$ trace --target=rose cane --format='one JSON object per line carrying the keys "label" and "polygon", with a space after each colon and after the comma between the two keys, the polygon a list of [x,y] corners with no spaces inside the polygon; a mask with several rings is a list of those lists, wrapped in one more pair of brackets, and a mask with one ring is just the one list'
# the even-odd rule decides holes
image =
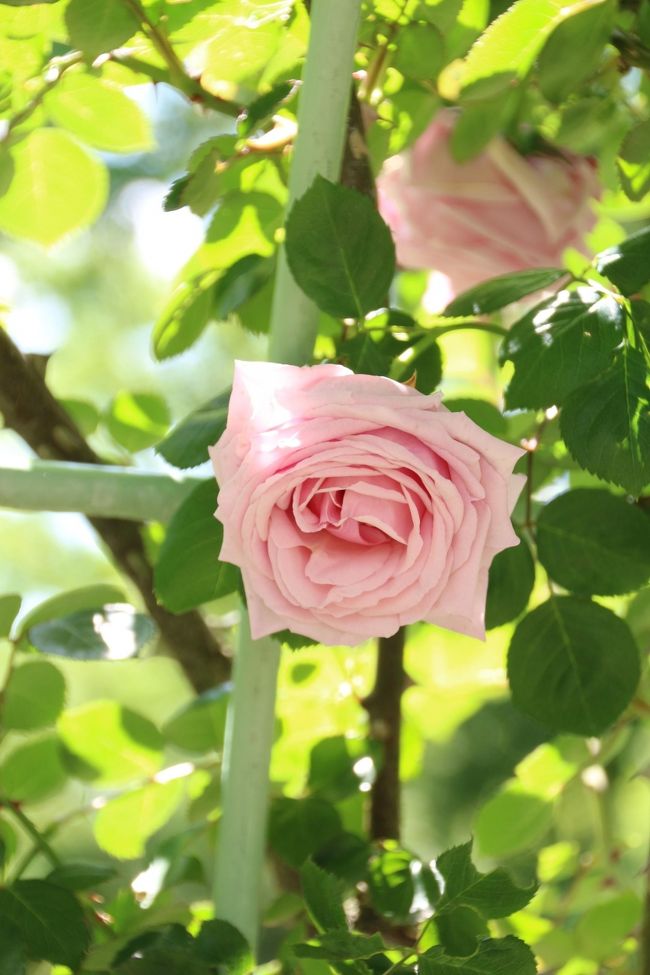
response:
{"label": "rose cane", "polygon": [[448,108],[440,112],[429,127],[408,151],[387,160],[377,180],[380,211],[393,232],[399,262],[406,267],[432,270],[444,305],[455,295],[489,278],[533,267],[561,267],[564,249],[584,247],[584,236],[593,226],[596,219],[590,202],[599,196],[599,184],[594,160],[562,152],[522,156],[504,139],[497,135],[480,154],[470,161],[457,163],[451,154],[450,141],[457,113]]}

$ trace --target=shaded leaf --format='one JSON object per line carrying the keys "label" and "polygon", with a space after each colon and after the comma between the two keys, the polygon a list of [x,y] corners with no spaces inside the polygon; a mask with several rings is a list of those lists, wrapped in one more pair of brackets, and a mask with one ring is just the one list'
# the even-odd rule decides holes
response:
{"label": "shaded leaf", "polygon": [[31,626],[27,633],[31,645],[43,653],[66,657],[78,660],[123,660],[137,655],[156,635],[156,627],[150,617],[138,613],[129,604],[115,603],[93,610],[84,610]]}
{"label": "shaded leaf", "polygon": [[464,316],[486,314],[500,309],[542,289],[549,288],[567,274],[566,270],[555,268],[530,269],[499,276],[476,286],[458,295],[444,310],[444,316]]}
{"label": "shaded leaf", "polygon": [[420,958],[419,967],[420,975],[478,975],[535,975],[537,969],[534,956],[528,946],[515,937],[509,936],[502,939],[488,939],[480,942],[476,953],[468,957],[449,957],[441,947],[432,948]]}
{"label": "shaded leaf", "polygon": [[620,486],[637,495],[650,480],[650,394],[647,384],[647,368],[642,354],[636,349],[626,348],[618,356],[610,368],[587,384],[576,389],[566,401],[560,415],[560,426],[563,438],[571,454],[580,465],[595,475]]}
{"label": "shaded leaf", "polygon": [[348,927],[343,905],[344,889],[342,884],[336,877],[315,865],[312,861],[308,860],[301,867],[300,874],[304,898],[310,915],[318,930],[323,931],[341,930],[347,931]]}
{"label": "shaded leaf", "polygon": [[650,245],[650,227],[647,227],[632,235],[622,242],[597,254],[593,262],[597,270],[611,280],[624,295],[631,295],[640,290],[650,279],[650,262],[648,256]]}
{"label": "shaded leaf", "polygon": [[535,578],[535,563],[527,542],[521,537],[518,545],[504,550],[496,555],[490,566],[489,573],[485,620],[486,629],[491,629],[515,619],[526,609],[533,589]]}
{"label": "shaded leaf", "polygon": [[638,508],[604,490],[592,489],[577,489],[557,497],[542,509],[537,524],[538,557],[552,578],[566,589],[581,594],[613,595],[628,592],[644,585],[650,576],[650,519]]}
{"label": "shaded leaf", "polygon": [[65,681],[60,671],[54,666],[44,661],[35,661],[25,663],[13,669],[6,687],[2,704],[2,724],[7,729],[27,731],[45,727],[53,724],[63,708],[65,696]]}
{"label": "shaded leaf", "polygon": [[148,718],[111,700],[96,700],[65,711],[59,721],[59,733],[68,749],[94,769],[96,779],[103,783],[114,783],[150,777],[160,768],[162,760],[163,740],[161,734]]}
{"label": "shaded leaf", "polygon": [[286,226],[286,254],[292,274],[303,291],[324,311],[337,317],[361,318],[368,312],[385,304],[387,294],[395,269],[395,249],[389,229],[377,212],[372,200],[364,195],[318,176],[310,188],[293,206]]}
{"label": "shaded leaf", "polygon": [[171,520],[154,571],[155,588],[158,597],[165,607],[174,613],[182,613],[203,603],[229,594],[237,589],[238,570],[228,563],[218,561],[223,535],[222,525],[214,517],[217,495],[217,484],[211,480],[197,485],[178,508]]}
{"label": "shaded leaf", "polygon": [[436,859],[436,867],[444,879],[444,891],[437,906],[437,914],[442,915],[461,906],[470,907],[479,912],[486,919],[506,917],[525,906],[530,900],[535,892],[535,887],[521,888],[516,886],[508,873],[502,868],[483,874],[478,871],[471,861],[472,842],[451,848]]}
{"label": "shaded leaf", "polygon": [[517,627],[508,651],[508,676],[514,703],[523,711],[557,732],[569,732],[585,735],[599,735],[617,718],[632,698],[640,678],[639,653],[627,624],[608,609],[589,601],[570,596],[553,597],[524,617]]}
{"label": "shaded leaf", "polygon": [[513,326],[503,343],[500,354],[501,361],[511,359],[515,371],[506,391],[506,404],[509,409],[524,408],[541,408],[562,404],[571,392],[600,373],[612,363],[616,349],[621,343],[625,321],[624,310],[616,300],[587,287],[580,287],[575,291],[562,291],[551,303],[535,308]]}
{"label": "shaded leaf", "polygon": [[214,445],[224,432],[226,424],[231,390],[226,390],[180,421],[166,437],[158,445],[156,450],[163,458],[176,467],[184,469],[194,467],[208,460],[208,447]]}
{"label": "shaded leaf", "polygon": [[18,880],[11,887],[0,889],[0,915],[18,929],[28,954],[32,958],[66,965],[76,969],[88,947],[90,938],[81,906],[71,893],[46,881],[36,880]]}

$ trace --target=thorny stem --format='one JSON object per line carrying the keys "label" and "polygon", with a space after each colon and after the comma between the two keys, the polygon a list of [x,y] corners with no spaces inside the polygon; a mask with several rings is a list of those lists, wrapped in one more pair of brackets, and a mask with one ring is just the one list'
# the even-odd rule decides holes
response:
{"label": "thorny stem", "polygon": [[371,790],[370,834],[373,839],[400,839],[400,781],[399,774],[401,727],[401,698],[405,685],[404,656],[405,630],[401,627],[394,636],[379,638],[375,684],[370,694],[363,702],[370,721],[370,736],[381,744],[383,752],[381,767]]}

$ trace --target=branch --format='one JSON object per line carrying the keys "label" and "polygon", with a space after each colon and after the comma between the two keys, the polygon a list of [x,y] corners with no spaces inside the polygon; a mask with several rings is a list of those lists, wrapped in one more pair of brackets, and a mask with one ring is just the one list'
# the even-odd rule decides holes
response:
{"label": "branch", "polygon": [[399,772],[401,729],[401,697],[406,685],[404,666],[405,629],[401,628],[394,636],[379,639],[375,684],[370,694],[362,703],[368,714],[371,738],[381,743],[383,750],[383,762],[371,792],[370,834],[373,839],[400,839],[400,785]]}
{"label": "branch", "polygon": [[[135,584],[149,613],[155,621],[170,652],[179,662],[192,686],[199,692],[227,679],[230,672],[230,663],[199,613],[195,611],[174,616],[157,603],[153,589],[153,571],[146,554],[138,523],[112,518],[94,518],[88,519],[119,567]],[[23,356],[4,330],[0,327],[0,408],[6,425],[20,435],[39,457],[85,464],[100,464],[102,460],[87,443],[72,420],[48,389],[43,379],[31,363]]]}
{"label": "branch", "polygon": [[366,132],[361,103],[358,97],[354,82],[352,86],[348,115],[347,130],[340,180],[342,184],[367,196],[376,203],[377,198],[375,182],[366,141]]}

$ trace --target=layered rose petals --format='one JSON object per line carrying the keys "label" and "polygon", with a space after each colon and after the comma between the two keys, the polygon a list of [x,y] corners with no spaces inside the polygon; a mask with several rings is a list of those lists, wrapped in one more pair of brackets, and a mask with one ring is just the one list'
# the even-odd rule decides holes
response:
{"label": "layered rose petals", "polygon": [[216,517],[224,524],[224,541],[220,558],[241,567],[254,638],[288,629],[326,644],[355,645],[369,638],[392,635],[401,625],[422,620],[482,638],[488,568],[495,553],[519,543],[509,518],[523,479],[511,471],[522,451],[487,434],[463,414],[447,412],[438,395],[428,396],[386,378],[355,374],[337,364],[300,368],[276,364],[237,362],[226,431],[210,453],[220,488]]}
{"label": "layered rose petals", "polygon": [[561,267],[566,248],[584,249],[584,237],[597,222],[592,203],[601,194],[595,161],[566,152],[522,156],[501,136],[494,137],[483,151],[470,161],[459,163],[453,157],[449,144],[457,116],[453,110],[444,108],[410,149],[387,160],[377,180],[380,211],[393,232],[399,262],[406,267],[436,271],[430,290],[433,303],[443,308],[456,294],[492,277],[535,267]]}

